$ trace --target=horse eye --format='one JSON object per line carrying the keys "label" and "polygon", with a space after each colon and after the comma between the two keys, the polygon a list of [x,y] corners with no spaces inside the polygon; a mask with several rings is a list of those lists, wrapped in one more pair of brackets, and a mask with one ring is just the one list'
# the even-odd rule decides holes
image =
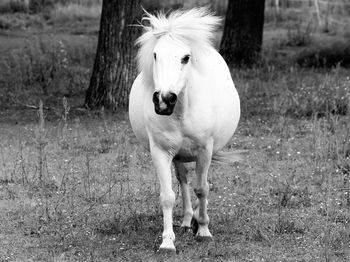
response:
{"label": "horse eye", "polygon": [[157,53],[153,53],[154,60],[156,60],[156,56],[157,58],[156,54]]}
{"label": "horse eye", "polygon": [[190,56],[191,55],[186,55],[181,59],[181,63],[183,64],[187,64],[189,62]]}

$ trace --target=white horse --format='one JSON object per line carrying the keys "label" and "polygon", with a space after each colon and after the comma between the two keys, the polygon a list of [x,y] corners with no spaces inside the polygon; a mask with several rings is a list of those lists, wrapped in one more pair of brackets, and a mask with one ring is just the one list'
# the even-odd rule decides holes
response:
{"label": "white horse", "polygon": [[[160,182],[160,201],[163,213],[164,228],[160,249],[175,250],[174,242],[175,236],[173,230],[172,213],[175,197],[172,186],[171,164],[174,163],[177,177],[181,185],[184,209],[182,227],[187,228],[191,226],[192,216],[198,223],[197,238],[211,239],[212,235],[208,229],[209,219],[207,212],[207,200],[209,188],[207,180],[208,170],[212,159],[221,162],[228,162],[239,161],[239,153],[225,153],[220,151],[226,144],[232,136],[238,124],[240,113],[240,104],[239,97],[232,80],[228,66],[220,55],[213,47],[211,42],[213,34],[221,20],[211,14],[204,8],[198,8],[186,11],[174,11],[167,16],[161,13],[155,16],[147,13],[143,19],[149,21],[149,26],[143,26],[145,32],[137,41],[140,47],[138,55],[138,62],[140,73],[135,80],[131,89],[129,105],[129,116],[134,133],[138,139],[151,153],[152,160]],[[196,162],[195,170],[197,177],[194,191],[198,199],[194,213],[192,208],[186,168],[183,162]]]}

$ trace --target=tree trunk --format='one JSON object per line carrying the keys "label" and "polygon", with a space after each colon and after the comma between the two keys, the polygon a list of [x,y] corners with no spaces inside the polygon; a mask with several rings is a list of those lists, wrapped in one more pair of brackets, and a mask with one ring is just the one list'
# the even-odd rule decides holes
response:
{"label": "tree trunk", "polygon": [[229,66],[253,65],[259,58],[261,50],[262,42],[264,18],[265,0],[229,0],[226,14],[226,18],[223,35],[220,47],[220,53],[225,59]]}
{"label": "tree trunk", "polygon": [[127,108],[129,92],[133,81],[137,74],[136,58],[136,48],[134,43],[141,31],[140,27],[134,25],[141,21],[141,11],[140,0],[103,0],[99,35],[95,61],[89,87],[86,93],[85,103],[88,108],[99,108],[103,106],[108,109],[116,110],[119,108]]}

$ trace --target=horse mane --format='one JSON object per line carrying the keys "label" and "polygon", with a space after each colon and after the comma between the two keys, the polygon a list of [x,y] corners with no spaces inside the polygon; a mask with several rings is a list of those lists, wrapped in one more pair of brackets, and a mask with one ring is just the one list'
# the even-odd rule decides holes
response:
{"label": "horse mane", "polygon": [[149,25],[142,25],[144,32],[137,40],[136,44],[140,46],[137,57],[138,61],[138,66],[139,72],[143,72],[146,78],[152,79],[153,59],[153,50],[159,38],[165,35],[170,35],[173,39],[181,41],[190,46],[192,54],[192,60],[195,64],[200,59],[196,59],[213,47],[212,41],[214,37],[213,31],[217,28],[221,21],[221,18],[214,15],[205,7],[186,10],[179,10],[172,12],[168,15],[163,12],[158,12],[155,16],[145,11],[145,15],[141,21],[148,21]]}

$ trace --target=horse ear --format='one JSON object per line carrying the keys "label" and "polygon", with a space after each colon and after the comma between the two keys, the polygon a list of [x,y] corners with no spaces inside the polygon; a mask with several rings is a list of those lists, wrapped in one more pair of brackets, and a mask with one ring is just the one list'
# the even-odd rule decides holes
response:
{"label": "horse ear", "polygon": [[151,27],[153,31],[154,28],[152,24],[151,25],[149,17],[142,17],[141,20],[141,24],[144,28],[148,28]]}
{"label": "horse ear", "polygon": [[151,22],[150,23],[151,17],[152,16],[142,5],[141,7],[142,9],[145,14],[145,16],[143,16],[141,20],[141,24],[143,27],[147,27],[152,29],[153,31],[154,29],[154,27]]}

